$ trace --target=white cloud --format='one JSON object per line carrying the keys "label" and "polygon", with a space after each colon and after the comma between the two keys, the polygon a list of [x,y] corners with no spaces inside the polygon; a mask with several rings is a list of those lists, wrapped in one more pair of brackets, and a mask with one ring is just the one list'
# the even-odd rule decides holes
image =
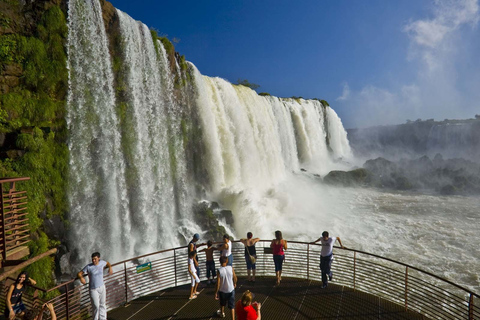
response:
{"label": "white cloud", "polygon": [[[480,79],[477,65],[479,60],[470,53],[469,42],[471,38],[467,40],[466,35],[472,33],[466,27],[476,27],[480,19],[480,13],[478,0],[435,0],[431,17],[410,22],[403,29],[408,35],[410,39],[410,46],[408,56],[410,62],[418,62],[409,66],[417,69],[416,75],[407,83],[399,83],[388,89],[367,85],[359,91],[350,91],[348,101],[338,98],[339,102],[349,107],[352,116],[351,125],[359,127],[383,124],[401,123],[408,119],[424,119],[433,118],[441,120],[445,118],[462,118],[473,117],[475,110],[478,106],[479,90],[473,88],[469,83],[479,83]],[[471,68],[465,68],[464,65],[471,65]]]}
{"label": "white cloud", "polygon": [[343,88],[342,95],[335,99],[338,101],[340,101],[347,100],[349,98],[350,94],[350,90],[349,86],[347,82],[344,82],[343,84]]}

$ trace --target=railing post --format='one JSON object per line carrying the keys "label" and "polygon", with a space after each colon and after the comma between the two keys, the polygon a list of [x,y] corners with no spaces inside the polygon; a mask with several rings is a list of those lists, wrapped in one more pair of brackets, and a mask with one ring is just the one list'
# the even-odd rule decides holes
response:
{"label": "railing post", "polygon": [[310,265],[309,260],[310,262],[310,244],[307,244],[307,280],[309,280],[309,275]]}
{"label": "railing post", "polygon": [[69,320],[69,293],[68,286],[66,283],[65,287],[65,291],[66,295],[65,293],[66,300],[65,305],[66,315],[66,319]]}
{"label": "railing post", "polygon": [[174,249],[174,264],[175,280],[175,288],[177,285],[177,272],[176,257],[176,249]]}
{"label": "railing post", "polygon": [[407,312],[408,308],[408,266],[406,266],[405,277],[405,309]]}
{"label": "railing post", "polygon": [[128,284],[127,271],[126,262],[124,262],[124,273],[125,289],[125,305],[129,304],[128,303]]}
{"label": "railing post", "polygon": [[354,252],[353,270],[353,289],[355,292],[356,286],[356,252]]}
{"label": "railing post", "polygon": [[474,317],[474,298],[473,293],[470,293],[469,306],[469,320],[473,320],[474,319],[473,315]]}
{"label": "railing post", "polygon": [[3,262],[7,260],[6,255],[7,254],[6,241],[5,221],[5,212],[4,207],[3,192],[3,185],[4,184],[0,183],[0,197],[1,221],[2,233],[1,231],[0,235],[2,238],[2,246],[3,244],[2,253],[2,264],[3,266]]}

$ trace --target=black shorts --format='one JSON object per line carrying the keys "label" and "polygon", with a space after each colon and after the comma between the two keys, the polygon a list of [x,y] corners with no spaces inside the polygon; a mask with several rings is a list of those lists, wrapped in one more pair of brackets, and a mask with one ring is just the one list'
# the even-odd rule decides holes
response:
{"label": "black shorts", "polygon": [[[235,307],[235,290],[231,291],[233,292],[225,293],[220,291],[218,292],[219,296],[220,304],[221,306],[225,306],[227,305],[229,309],[234,309]],[[228,302],[228,306],[227,304]]]}

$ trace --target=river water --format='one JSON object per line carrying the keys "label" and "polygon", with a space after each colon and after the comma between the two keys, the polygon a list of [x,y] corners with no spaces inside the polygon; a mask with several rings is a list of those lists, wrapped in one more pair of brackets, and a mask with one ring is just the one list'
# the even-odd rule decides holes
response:
{"label": "river water", "polygon": [[296,182],[283,186],[285,192],[289,192],[292,200],[285,203],[285,209],[282,216],[271,219],[270,230],[276,227],[284,229],[286,237],[304,241],[312,241],[319,237],[323,230],[328,230],[331,235],[340,237],[346,247],[369,252],[409,264],[447,279],[478,293],[480,284],[480,226],[478,222],[480,203],[480,197],[445,196],[408,192],[387,191],[372,189],[327,187],[318,183],[312,183],[313,178],[305,176],[295,178]]}

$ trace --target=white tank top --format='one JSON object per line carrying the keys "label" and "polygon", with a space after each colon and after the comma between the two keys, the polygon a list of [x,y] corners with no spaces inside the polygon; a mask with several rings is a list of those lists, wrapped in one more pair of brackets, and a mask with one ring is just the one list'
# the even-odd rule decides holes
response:
{"label": "white tank top", "polygon": [[220,274],[221,284],[219,291],[225,293],[229,293],[233,291],[234,290],[233,277],[233,271],[231,266],[227,266],[225,267],[220,267],[218,270]]}
{"label": "white tank top", "polygon": [[226,256],[227,257],[231,255],[232,253],[232,249],[231,242],[232,241],[228,240],[227,239],[228,249],[223,249],[222,252],[222,256]]}

